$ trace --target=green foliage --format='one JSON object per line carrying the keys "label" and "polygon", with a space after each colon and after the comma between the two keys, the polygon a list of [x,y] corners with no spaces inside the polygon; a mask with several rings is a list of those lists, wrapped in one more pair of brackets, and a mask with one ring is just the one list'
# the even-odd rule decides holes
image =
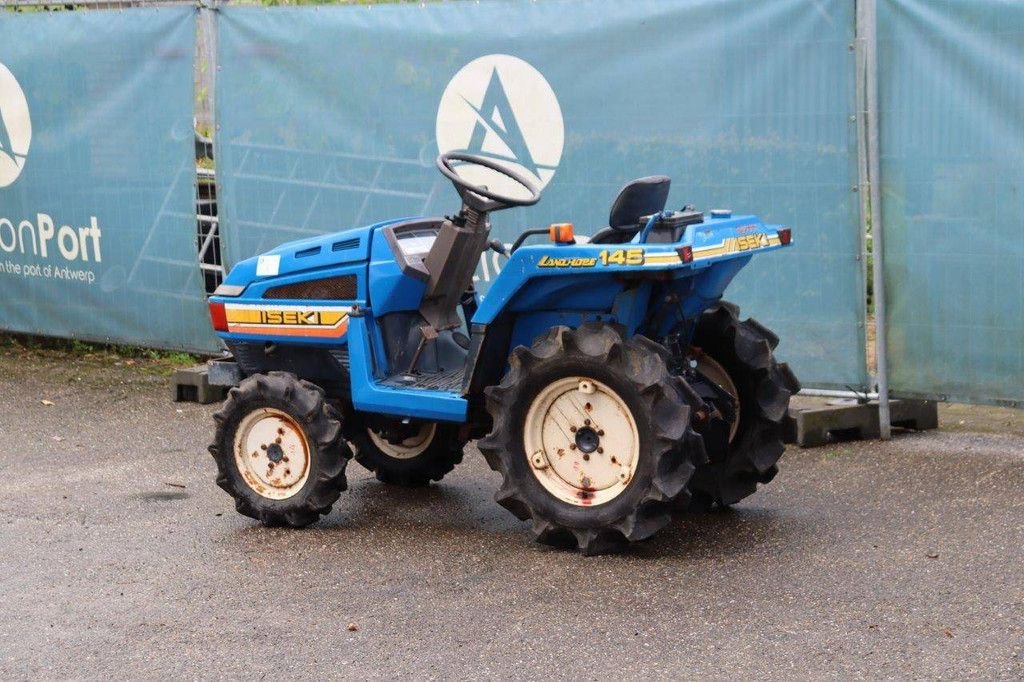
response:
{"label": "green foliage", "polygon": [[[232,5],[281,6],[347,5],[407,4],[419,4],[423,2],[437,2],[445,0],[233,0]],[[8,5],[0,4],[0,11],[23,12],[38,12],[71,11],[82,9],[90,9],[90,5],[56,2],[51,4],[39,5]],[[117,7],[117,0],[113,0],[112,5]],[[159,4],[154,0],[153,4]],[[143,6],[147,3],[143,2]]]}
{"label": "green foliage", "polygon": [[[249,4],[267,6],[295,6],[318,5],[364,5],[387,4],[418,4],[423,0],[240,0],[232,4],[239,4],[244,5]],[[428,1],[435,2],[440,0],[430,0]]]}
{"label": "green foliage", "polygon": [[0,333],[0,348],[24,352],[47,354],[53,353],[110,360],[142,360],[172,367],[194,365],[201,361],[200,356],[178,351],[149,348],[125,344],[109,344],[85,341],[80,339],[66,339],[14,333]]}

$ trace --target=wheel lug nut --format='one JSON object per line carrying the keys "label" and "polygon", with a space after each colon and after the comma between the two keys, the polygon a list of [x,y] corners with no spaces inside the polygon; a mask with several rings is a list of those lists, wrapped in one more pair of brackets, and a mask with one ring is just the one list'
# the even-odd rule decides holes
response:
{"label": "wheel lug nut", "polygon": [[584,421],[584,425],[586,426],[590,426],[591,423],[589,419],[585,419]]}
{"label": "wheel lug nut", "polygon": [[583,456],[583,460],[585,461],[589,461],[590,459],[590,455],[588,454],[584,454]]}
{"label": "wheel lug nut", "polygon": [[604,436],[605,434],[606,433],[602,430],[598,430],[597,432],[598,436]]}
{"label": "wheel lug nut", "polygon": [[571,432],[575,433],[577,430],[577,428],[575,426],[571,426],[570,429]]}
{"label": "wheel lug nut", "polygon": [[577,447],[575,443],[571,443],[569,446],[570,450],[576,450]]}
{"label": "wheel lug nut", "polygon": [[603,454],[603,447],[601,447],[599,446],[596,451],[600,454]]}
{"label": "wheel lug nut", "polygon": [[262,450],[267,450],[267,446],[268,445],[264,444],[260,446]]}

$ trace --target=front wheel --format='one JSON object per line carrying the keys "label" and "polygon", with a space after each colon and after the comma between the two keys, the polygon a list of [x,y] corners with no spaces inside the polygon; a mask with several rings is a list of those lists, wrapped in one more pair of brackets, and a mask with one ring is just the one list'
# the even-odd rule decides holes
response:
{"label": "front wheel", "polygon": [[250,376],[230,391],[224,406],[213,416],[217,426],[214,443],[208,448],[218,466],[217,484],[234,498],[238,512],[271,526],[284,525],[302,528],[328,512],[346,486],[345,468],[351,452],[341,437],[341,416],[325,402],[322,389],[289,373],[272,372]]}
{"label": "front wheel", "polygon": [[412,424],[403,424],[398,420],[383,420],[368,415],[362,420],[357,412],[349,430],[348,439],[354,447],[356,461],[375,474],[378,480],[390,484],[413,487],[426,486],[432,481],[439,481],[462,461],[465,440],[460,438],[458,426],[427,422]]}
{"label": "front wheel", "polygon": [[606,553],[652,535],[670,521],[670,501],[682,494],[696,466],[704,461],[703,448],[690,427],[690,411],[669,371],[664,348],[640,336],[625,340],[609,325],[589,323],[575,330],[558,326],[536,340],[530,348],[517,347],[509,359],[509,370],[498,386],[487,389],[487,406],[493,420],[493,431],[477,444],[491,467],[504,478],[495,499],[522,520],[531,520],[535,538],[544,544],[574,545],[586,554]]}

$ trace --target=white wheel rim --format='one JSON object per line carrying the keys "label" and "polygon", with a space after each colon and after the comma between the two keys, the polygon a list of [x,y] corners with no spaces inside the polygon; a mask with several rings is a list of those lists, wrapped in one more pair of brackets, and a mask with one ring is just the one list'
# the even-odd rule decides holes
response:
{"label": "white wheel rim", "polygon": [[722,365],[706,354],[701,354],[697,359],[696,371],[730,395],[733,399],[735,404],[733,417],[730,422],[729,444],[733,442],[740,424],[740,406],[737,388],[728,373]]}
{"label": "white wheel rim", "polygon": [[309,476],[310,454],[305,433],[299,424],[285,412],[272,408],[259,408],[245,415],[237,428],[234,440],[234,453],[237,468],[247,485],[260,496],[274,500],[287,499],[301,490]]}
{"label": "white wheel rim", "polygon": [[523,442],[531,470],[544,489],[561,501],[577,506],[596,506],[613,500],[625,491],[633,479],[639,462],[640,444],[638,428],[629,407],[615,391],[602,382],[587,377],[568,377],[554,381],[544,388],[533,400],[526,417]]}
{"label": "white wheel rim", "polygon": [[423,425],[415,435],[398,443],[393,443],[384,438],[372,429],[367,427],[368,435],[376,447],[387,456],[401,460],[413,458],[423,453],[432,444],[437,426],[434,422]]}

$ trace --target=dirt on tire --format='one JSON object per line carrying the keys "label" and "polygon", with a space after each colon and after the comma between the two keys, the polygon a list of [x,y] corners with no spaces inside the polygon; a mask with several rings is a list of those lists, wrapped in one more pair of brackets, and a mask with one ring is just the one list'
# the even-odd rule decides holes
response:
{"label": "dirt on tire", "polygon": [[[217,465],[217,484],[235,499],[236,509],[239,513],[258,520],[264,525],[302,527],[314,522],[322,515],[330,513],[333,504],[346,488],[345,467],[352,455],[348,446],[341,437],[341,415],[325,401],[324,390],[287,372],[251,375],[230,391],[222,408],[213,415],[216,425],[215,440],[208,448]],[[245,480],[236,463],[234,449],[235,434],[242,419],[248,414],[262,408],[272,408],[290,415],[303,430],[309,450],[309,474],[301,489],[287,499],[270,499],[260,494]]]}
{"label": "dirt on tire", "polygon": [[[502,484],[495,497],[499,503],[522,520],[530,520],[536,541],[557,546],[573,546],[588,555],[618,551],[628,544],[648,538],[669,523],[672,500],[686,494],[686,484],[698,466],[707,460],[699,439],[690,427],[690,407],[677,389],[676,379],[669,373],[667,349],[639,335],[625,340],[610,324],[587,323],[576,329],[559,326],[537,338],[529,348],[518,346],[509,359],[509,370],[498,385],[487,389],[487,406],[493,420],[492,432],[477,444],[491,468],[502,474]],[[559,500],[540,484],[534,474],[522,441],[528,407],[545,385],[568,376],[590,377],[611,386],[628,404],[640,435],[640,461],[627,489],[609,501],[593,506],[578,506]]]}

